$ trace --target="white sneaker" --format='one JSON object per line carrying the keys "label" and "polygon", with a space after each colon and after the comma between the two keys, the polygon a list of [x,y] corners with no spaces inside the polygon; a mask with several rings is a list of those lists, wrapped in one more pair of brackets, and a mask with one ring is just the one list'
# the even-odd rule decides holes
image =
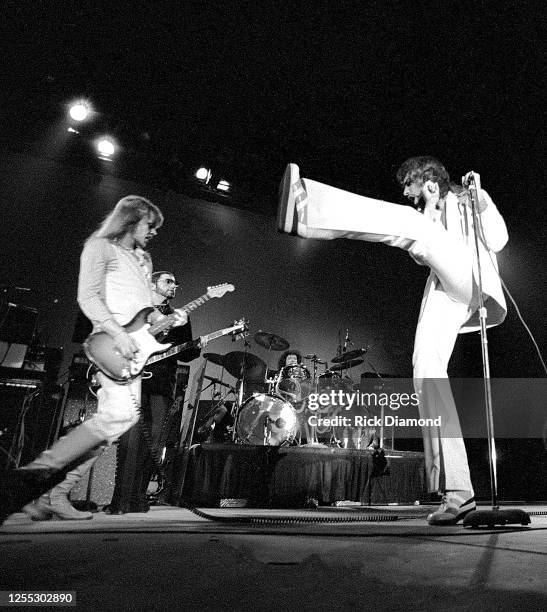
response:
{"label": "white sneaker", "polygon": [[428,515],[427,520],[430,525],[455,525],[461,520],[470,512],[476,509],[476,505],[472,491],[447,491],[443,497],[439,508],[434,512]]}

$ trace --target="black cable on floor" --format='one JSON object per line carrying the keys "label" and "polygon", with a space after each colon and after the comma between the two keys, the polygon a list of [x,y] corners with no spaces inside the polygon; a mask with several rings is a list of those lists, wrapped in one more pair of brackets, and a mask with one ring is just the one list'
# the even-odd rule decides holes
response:
{"label": "black cable on floor", "polygon": [[286,516],[274,517],[264,517],[246,516],[226,517],[210,514],[188,505],[183,507],[199,517],[209,520],[225,523],[252,524],[289,524],[312,523],[344,523],[367,522],[392,522],[400,520],[410,520],[425,519],[425,515],[416,515],[400,516],[396,514],[377,514],[371,515],[326,517],[312,516],[290,517]]}

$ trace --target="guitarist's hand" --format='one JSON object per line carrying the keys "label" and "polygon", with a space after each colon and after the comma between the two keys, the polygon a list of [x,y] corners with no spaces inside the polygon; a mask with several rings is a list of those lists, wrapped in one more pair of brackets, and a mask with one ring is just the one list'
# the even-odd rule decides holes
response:
{"label": "guitarist's hand", "polygon": [[175,309],[173,315],[175,319],[175,324],[174,322],[173,327],[176,327],[181,326],[187,323],[188,321],[188,314],[184,311],[179,309]]}
{"label": "guitarist's hand", "polygon": [[114,346],[117,351],[124,357],[129,360],[133,358],[134,354],[138,352],[139,348],[133,339],[126,331],[120,333],[114,337]]}

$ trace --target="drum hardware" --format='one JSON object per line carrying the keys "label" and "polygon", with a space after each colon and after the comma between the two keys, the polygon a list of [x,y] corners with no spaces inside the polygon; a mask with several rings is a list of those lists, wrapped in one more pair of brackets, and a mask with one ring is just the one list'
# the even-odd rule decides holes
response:
{"label": "drum hardware", "polygon": [[[278,376],[278,372],[273,371],[274,373],[275,375],[271,378],[266,377],[264,381],[267,385],[268,389],[267,393],[270,395],[274,395],[275,389],[276,383],[277,385]],[[268,370],[268,373],[273,372]]]}
{"label": "drum hardware", "polygon": [[[212,436],[213,431],[225,417],[228,413],[228,409],[226,406],[227,398],[233,392],[230,390],[225,393],[211,408],[203,418],[201,419],[202,423],[197,429],[197,434],[201,441],[205,441]],[[217,396],[221,396],[220,392]]]}
{"label": "drum hardware", "polygon": [[206,353],[202,356],[212,363],[216,365],[218,365],[224,367],[224,356],[219,354],[211,353]]}
{"label": "drum hardware", "polygon": [[235,392],[235,388],[219,379],[215,377],[207,376],[209,375],[204,375],[204,378],[215,384],[229,388],[230,390]]}
{"label": "drum hardware", "polygon": [[344,352],[338,355],[331,359],[331,363],[342,363],[360,358],[368,352],[369,347],[365,347],[367,348],[363,348],[352,350],[353,351]]}
{"label": "drum hardware", "polygon": [[245,338],[243,351],[233,351],[227,354],[223,358],[223,367],[233,376],[237,379],[236,390],[237,388],[237,405],[235,408],[234,421],[233,440],[235,443],[237,428],[237,421],[239,417],[240,410],[243,405],[245,385],[248,382],[254,383],[263,381],[266,371],[266,365],[264,361],[252,353],[247,352],[250,345]]}
{"label": "drum hardware", "polygon": [[348,361],[344,361],[331,365],[329,369],[333,372],[342,371],[346,369],[352,368],[364,363],[364,359],[353,359]]}
{"label": "drum hardware", "polygon": [[304,358],[313,362],[314,363],[318,364],[325,365],[328,363],[318,358],[316,354],[307,354],[309,355],[305,355]]}
{"label": "drum hardware", "polygon": [[[275,389],[276,395],[284,398],[293,403],[303,401],[309,394],[312,390],[311,376],[309,370],[302,364],[283,366],[277,377]],[[311,381],[306,384],[302,385],[304,381]]]}
{"label": "drum hardware", "polygon": [[264,383],[268,385],[268,393],[273,393],[276,380],[276,376],[272,379],[270,376],[271,353],[272,350],[277,351],[285,350],[289,348],[289,342],[283,338],[277,335],[259,330],[254,336],[255,342],[268,350],[268,364],[264,378]]}

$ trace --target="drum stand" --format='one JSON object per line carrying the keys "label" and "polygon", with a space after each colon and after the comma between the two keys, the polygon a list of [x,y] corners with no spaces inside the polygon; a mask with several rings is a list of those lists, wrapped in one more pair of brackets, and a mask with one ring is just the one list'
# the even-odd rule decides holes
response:
{"label": "drum stand", "polygon": [[237,428],[240,411],[243,404],[244,390],[245,382],[246,360],[248,349],[250,345],[245,337],[244,342],[244,351],[243,349],[244,357],[241,366],[240,372],[236,386],[237,392],[237,401],[233,408],[233,423],[232,442],[237,443]]}
{"label": "drum stand", "polygon": [[[327,364],[318,358],[315,353],[310,356],[305,357],[310,360],[313,365],[312,388],[314,393],[317,394],[318,392],[318,378],[317,374],[318,370],[318,364],[320,363],[326,366]],[[317,427],[314,425],[310,425],[311,439],[307,443],[307,445],[318,445],[319,441],[317,435]]]}

